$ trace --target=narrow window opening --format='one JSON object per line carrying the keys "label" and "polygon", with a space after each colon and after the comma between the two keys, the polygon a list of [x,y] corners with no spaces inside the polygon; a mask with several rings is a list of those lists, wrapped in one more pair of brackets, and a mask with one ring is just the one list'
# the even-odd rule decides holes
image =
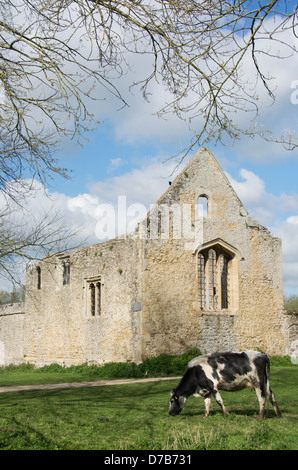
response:
{"label": "narrow window opening", "polygon": [[99,282],[96,283],[97,297],[97,314],[100,315],[101,315],[101,283]]}
{"label": "narrow window opening", "polygon": [[95,316],[96,307],[95,306],[96,297],[95,296],[95,285],[92,283],[91,282],[89,286],[90,290],[90,310],[91,316]]}
{"label": "narrow window opening", "polygon": [[202,195],[198,197],[198,216],[205,217],[209,216],[208,215],[208,199],[206,196]]}
{"label": "narrow window opening", "polygon": [[41,270],[40,266],[37,266],[37,289],[40,290],[41,288]]}
{"label": "narrow window opening", "polygon": [[68,285],[70,282],[70,262],[68,261],[63,263],[63,286]]}
{"label": "narrow window opening", "polygon": [[210,249],[208,253],[208,257],[209,285],[209,308],[213,310],[217,308],[217,300],[216,302],[217,296],[217,291],[216,287],[217,283],[217,263],[216,254],[215,250],[211,249]]}
{"label": "narrow window opening", "polygon": [[102,314],[102,284],[101,280],[95,279],[91,279],[86,281],[86,313],[88,316],[97,317]]}
{"label": "narrow window opening", "polygon": [[228,308],[228,259],[226,255],[222,255],[220,258],[220,271],[221,277],[220,275],[221,281],[221,308],[224,309]]}
{"label": "narrow window opening", "polygon": [[203,254],[199,252],[198,259],[198,292],[199,308],[204,309],[206,305],[206,296],[205,275],[205,258]]}

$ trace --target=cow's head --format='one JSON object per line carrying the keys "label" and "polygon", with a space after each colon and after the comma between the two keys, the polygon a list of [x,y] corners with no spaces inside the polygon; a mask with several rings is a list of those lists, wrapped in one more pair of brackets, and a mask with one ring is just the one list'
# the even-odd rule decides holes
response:
{"label": "cow's head", "polygon": [[186,400],[187,399],[182,396],[179,397],[176,393],[175,390],[171,390],[170,395],[170,401],[169,410],[169,414],[173,416],[178,415],[182,410],[185,404]]}

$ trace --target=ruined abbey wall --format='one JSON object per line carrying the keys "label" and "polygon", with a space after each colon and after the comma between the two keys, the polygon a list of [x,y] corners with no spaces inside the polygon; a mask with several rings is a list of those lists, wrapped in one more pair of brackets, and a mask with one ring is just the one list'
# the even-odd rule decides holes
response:
{"label": "ruined abbey wall", "polygon": [[[206,353],[222,350],[260,349],[270,354],[286,354],[295,347],[295,326],[290,317],[282,314],[283,304],[281,242],[250,217],[209,149],[199,150],[159,200],[135,233],[103,243],[65,253],[54,254],[27,268],[26,301],[17,307],[0,308],[0,365],[25,361],[39,366],[52,363],[70,364],[139,361],[162,353],[177,354],[195,347]],[[206,204],[204,211],[198,203],[200,197]]]}
{"label": "ruined abbey wall", "polygon": [[25,307],[24,303],[15,303],[13,304],[4,305],[0,307],[0,366],[12,364],[21,364],[24,360],[23,346],[24,330]]}
{"label": "ruined abbey wall", "polygon": [[[65,256],[53,256],[43,261],[41,275],[41,288],[36,290],[37,280],[36,266],[31,267],[28,272],[26,307],[27,313],[24,327],[26,340],[24,353],[28,362],[43,364],[48,363],[80,364],[85,362],[92,363],[100,363],[117,361],[138,360],[137,339],[139,326],[133,308],[137,296],[138,284],[138,253],[134,249],[134,243],[129,240],[112,240],[106,243],[76,250]],[[100,311],[91,312],[90,285],[94,285],[97,290],[96,283],[101,283]],[[65,262],[69,263],[70,280],[63,286],[63,266]],[[95,291],[95,302],[98,302],[97,293]]]}
{"label": "ruined abbey wall", "polygon": [[[144,331],[144,355],[149,355],[151,349],[156,354],[170,351],[178,353],[186,348],[197,347],[203,352],[211,352],[221,350],[239,350],[260,348],[271,354],[285,354],[285,339],[281,326],[281,313],[283,306],[282,266],[280,240],[271,236],[269,231],[251,219],[212,154],[207,150],[201,152],[199,160],[193,159],[161,199],[158,204],[189,204],[192,208],[192,221],[196,222],[198,197],[205,194],[208,198],[208,215],[203,218],[202,238],[195,237],[189,241],[178,239],[148,241],[145,248],[143,331]],[[220,247],[231,253],[233,259],[230,263],[229,274],[229,284],[230,296],[228,308],[210,308],[201,309],[198,303],[198,274],[197,253],[203,246]]]}

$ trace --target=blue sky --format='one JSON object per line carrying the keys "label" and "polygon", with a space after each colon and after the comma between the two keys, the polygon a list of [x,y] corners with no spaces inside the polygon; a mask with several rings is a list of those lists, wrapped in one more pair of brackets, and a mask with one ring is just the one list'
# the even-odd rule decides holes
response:
{"label": "blue sky", "polygon": [[[71,178],[70,182],[59,177],[50,186],[53,190],[65,192],[70,196],[74,196],[81,192],[85,192],[93,182],[99,179],[104,180],[113,176],[117,176],[129,171],[144,159],[152,157],[159,156],[162,161],[179,150],[179,139],[175,143],[171,142],[160,145],[148,142],[143,142],[139,144],[129,144],[122,141],[118,141],[113,132],[113,126],[103,123],[98,130],[89,135],[89,141],[82,147],[77,145],[70,151],[66,148],[64,152],[58,155],[59,162],[68,169]],[[234,178],[238,178],[239,170],[243,167],[254,172],[265,181],[267,191],[271,192],[277,196],[283,193],[298,194],[298,151],[285,152],[281,149],[282,157],[270,160],[270,153],[271,145],[268,145],[268,158],[264,161],[251,160],[247,158],[243,159],[234,154],[232,145],[228,148],[218,145],[208,145],[211,149],[225,171],[229,172]],[[111,169],[111,160],[121,159],[122,163]],[[295,109],[297,113],[298,122],[298,104]],[[181,170],[184,164],[181,163]]]}

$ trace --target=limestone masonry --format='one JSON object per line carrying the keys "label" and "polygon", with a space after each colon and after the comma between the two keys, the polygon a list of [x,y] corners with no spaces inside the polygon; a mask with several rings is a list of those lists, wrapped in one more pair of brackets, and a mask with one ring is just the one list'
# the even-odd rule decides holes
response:
{"label": "limestone masonry", "polygon": [[291,354],[297,343],[297,315],[286,315],[283,308],[281,241],[271,236],[268,230],[249,216],[209,148],[201,148],[172,183],[134,233],[102,243],[64,253],[56,253],[27,268],[25,303],[5,306],[0,309],[0,365],[28,362],[41,366],[52,363],[66,364],[119,362],[130,361],[139,362],[148,357],[163,353],[178,354],[195,346],[204,353],[227,350],[261,349],[269,354]]}

